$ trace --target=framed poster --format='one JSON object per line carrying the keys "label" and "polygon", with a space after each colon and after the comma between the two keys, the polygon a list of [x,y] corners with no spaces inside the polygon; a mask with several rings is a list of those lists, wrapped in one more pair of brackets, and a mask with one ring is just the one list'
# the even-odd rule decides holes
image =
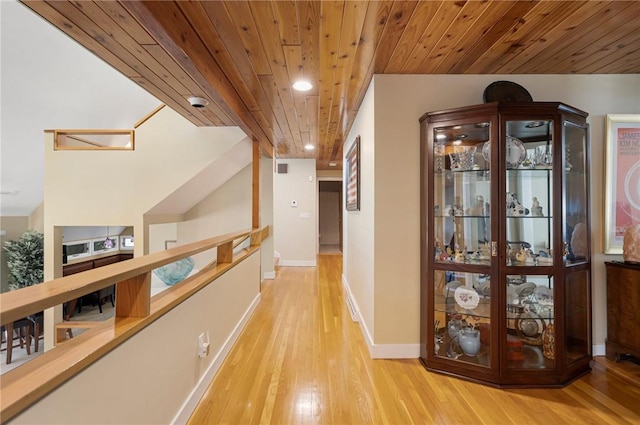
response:
{"label": "framed poster", "polygon": [[360,211],[360,138],[358,135],[350,148],[346,156],[346,178],[345,203],[347,211]]}
{"label": "framed poster", "polygon": [[640,114],[618,114],[606,116],[605,176],[605,217],[604,254],[622,254],[622,242],[625,229],[633,224],[640,224]]}

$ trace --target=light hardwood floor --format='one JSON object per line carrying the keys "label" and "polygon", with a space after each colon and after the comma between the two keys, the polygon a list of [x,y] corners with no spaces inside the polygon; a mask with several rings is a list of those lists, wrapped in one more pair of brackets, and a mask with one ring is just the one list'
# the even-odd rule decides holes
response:
{"label": "light hardwood floor", "polygon": [[606,363],[597,362],[591,373],[563,389],[533,389],[501,390],[427,372],[416,359],[400,360],[371,360],[358,324],[351,321],[345,305],[341,283],[341,255],[323,255],[318,257],[318,268],[281,267],[276,279],[263,284],[262,301],[191,418],[188,424],[510,424],[640,424],[640,384],[617,373],[607,372]]}

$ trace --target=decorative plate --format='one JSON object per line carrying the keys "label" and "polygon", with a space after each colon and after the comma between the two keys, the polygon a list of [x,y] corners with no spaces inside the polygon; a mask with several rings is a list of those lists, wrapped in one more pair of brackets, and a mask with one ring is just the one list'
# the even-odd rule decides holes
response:
{"label": "decorative plate", "polygon": [[553,306],[553,290],[549,288],[542,286],[537,286],[534,291],[535,296],[540,306]]}
{"label": "decorative plate", "polygon": [[458,287],[462,286],[462,282],[455,280],[447,283],[444,288],[443,293],[444,297],[447,298],[452,297],[454,296],[454,292]]}
{"label": "decorative plate", "polygon": [[487,163],[490,163],[490,145],[491,145],[490,141],[486,141],[483,146],[482,151],[482,155],[484,159]]}
{"label": "decorative plate", "polygon": [[506,136],[506,162],[507,168],[513,169],[518,167],[522,161],[526,158],[526,149],[523,144],[520,140],[516,138],[511,136]]}
{"label": "decorative plate", "polygon": [[479,294],[474,290],[461,286],[456,289],[454,295],[455,300],[459,306],[465,309],[473,309],[477,307],[480,301]]}
{"label": "decorative plate", "polygon": [[531,101],[533,100],[531,95],[525,88],[518,84],[510,81],[495,81],[486,87],[483,93],[483,99],[485,103],[497,101]]}
{"label": "decorative plate", "polygon": [[535,283],[529,282],[525,282],[521,284],[513,287],[518,297],[523,298],[527,297],[533,294],[535,289],[537,288],[537,284],[536,286]]}
{"label": "decorative plate", "polygon": [[518,317],[515,322],[515,326],[518,336],[524,344],[543,346],[542,335],[546,327],[544,320],[542,320],[540,316],[532,312],[525,312]]}

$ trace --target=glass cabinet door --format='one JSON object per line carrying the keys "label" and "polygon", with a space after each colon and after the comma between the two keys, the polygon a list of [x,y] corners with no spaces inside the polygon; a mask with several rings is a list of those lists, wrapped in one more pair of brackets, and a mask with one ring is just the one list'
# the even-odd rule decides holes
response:
{"label": "glass cabinet door", "polygon": [[[491,363],[491,292],[490,288],[491,236],[490,206],[491,200],[489,152],[485,149],[490,138],[490,122],[475,122],[461,125],[437,127],[433,129],[434,200],[433,235],[435,269],[432,276],[434,296],[433,321],[435,328],[435,356],[488,367]],[[486,271],[479,273],[477,266],[484,266]]]}
{"label": "glass cabinet door", "polygon": [[590,352],[589,306],[591,295],[589,270],[574,270],[588,262],[590,257],[588,221],[587,216],[588,205],[587,200],[588,183],[586,169],[586,128],[565,121],[563,128],[564,134],[564,171],[563,188],[564,210],[563,237],[565,248],[564,263],[566,268],[564,313],[565,317],[565,341],[560,341],[565,347],[567,365],[585,358]]}
{"label": "glass cabinet door", "polygon": [[553,266],[553,198],[552,194],[553,184],[553,121],[507,121],[506,126],[507,133],[505,150],[506,209],[505,214],[506,246],[507,254],[505,258],[507,266]]}
{"label": "glass cabinet door", "polygon": [[506,342],[506,369],[534,369],[555,368],[554,315],[554,268],[553,224],[554,198],[553,194],[554,158],[554,122],[550,120],[515,120],[506,122],[505,153],[504,173],[506,193],[504,217],[505,223],[505,266],[515,268],[540,268],[540,274],[508,274],[506,278]]}
{"label": "glass cabinet door", "polygon": [[586,145],[586,129],[566,122],[563,127],[564,135],[564,164],[563,195],[564,202],[563,209],[564,227],[563,225],[565,263],[568,265],[585,263],[590,256],[589,250],[587,222],[587,186],[585,149]]}

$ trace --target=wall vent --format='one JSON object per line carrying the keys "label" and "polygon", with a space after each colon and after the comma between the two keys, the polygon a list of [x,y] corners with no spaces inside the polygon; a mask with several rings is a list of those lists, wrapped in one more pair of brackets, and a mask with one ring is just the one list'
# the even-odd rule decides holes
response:
{"label": "wall vent", "polygon": [[346,303],[350,314],[352,319],[352,321],[357,322],[359,321],[356,309],[353,303],[349,294],[346,294]]}
{"label": "wall vent", "polygon": [[277,166],[277,173],[280,174],[287,174],[288,170],[288,164],[286,163],[278,163]]}

